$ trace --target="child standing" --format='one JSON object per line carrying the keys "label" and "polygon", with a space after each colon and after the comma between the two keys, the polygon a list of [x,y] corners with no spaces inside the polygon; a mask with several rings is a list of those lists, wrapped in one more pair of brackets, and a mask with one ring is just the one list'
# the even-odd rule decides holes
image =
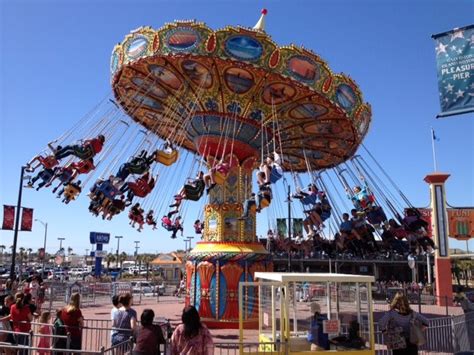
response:
{"label": "child standing", "polygon": [[41,348],[45,348],[37,352],[40,355],[50,355],[51,353],[50,351],[45,349],[50,349],[51,345],[51,339],[52,331],[50,322],[51,320],[51,313],[47,311],[43,311],[40,317],[41,328],[40,326],[39,333],[42,335],[38,343],[38,347]]}

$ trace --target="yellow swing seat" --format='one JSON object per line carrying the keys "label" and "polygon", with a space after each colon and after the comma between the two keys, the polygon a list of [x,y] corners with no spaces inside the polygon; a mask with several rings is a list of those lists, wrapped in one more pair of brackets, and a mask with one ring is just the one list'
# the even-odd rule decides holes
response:
{"label": "yellow swing seat", "polygon": [[169,153],[168,153],[163,150],[158,150],[155,160],[160,163],[166,166],[169,166],[176,162],[179,156],[179,152],[177,150],[173,150]]}
{"label": "yellow swing seat", "polygon": [[221,185],[226,181],[227,177],[227,175],[225,175],[217,171],[216,171],[214,175],[214,180],[216,184]]}
{"label": "yellow swing seat", "polygon": [[80,191],[79,189],[74,186],[70,185],[67,185],[65,188],[64,195],[67,200],[75,200],[78,195],[79,195]]}
{"label": "yellow swing seat", "polygon": [[[270,201],[266,198],[263,198],[260,203],[261,203],[261,209],[263,209],[269,206],[270,205]],[[257,206],[255,204],[251,206],[250,209],[252,213],[256,213]]]}

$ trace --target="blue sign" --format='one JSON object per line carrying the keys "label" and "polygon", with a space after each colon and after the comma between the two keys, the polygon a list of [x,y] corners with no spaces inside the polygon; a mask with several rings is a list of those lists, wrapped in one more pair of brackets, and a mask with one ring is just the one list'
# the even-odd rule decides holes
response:
{"label": "blue sign", "polygon": [[436,117],[442,117],[466,113],[474,111],[474,25],[470,25],[465,27],[432,36],[436,42],[436,50],[438,81],[441,110],[442,112]]}
{"label": "blue sign", "polygon": [[108,233],[94,232],[90,232],[90,243],[93,244],[99,244],[97,243],[104,244],[108,244],[110,239],[110,234]]}

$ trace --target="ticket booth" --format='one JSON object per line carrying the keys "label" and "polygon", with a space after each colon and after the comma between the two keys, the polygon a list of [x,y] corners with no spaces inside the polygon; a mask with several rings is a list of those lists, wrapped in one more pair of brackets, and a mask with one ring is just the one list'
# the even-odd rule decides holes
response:
{"label": "ticket booth", "polygon": [[[259,347],[257,352],[267,352],[299,354],[321,354],[332,353],[368,355],[375,354],[371,288],[371,284],[374,280],[374,276],[318,273],[297,273],[255,272],[255,282],[241,282],[239,290],[239,304],[241,323],[240,336],[241,342],[249,338],[244,333],[243,322],[249,313],[258,312],[259,323],[258,336]],[[258,303],[258,309],[249,308]],[[241,346],[241,354],[246,351]]]}

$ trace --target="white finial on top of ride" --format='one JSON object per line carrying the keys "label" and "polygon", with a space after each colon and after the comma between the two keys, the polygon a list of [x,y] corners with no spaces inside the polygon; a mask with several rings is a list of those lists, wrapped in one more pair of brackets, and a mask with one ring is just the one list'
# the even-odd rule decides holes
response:
{"label": "white finial on top of ride", "polygon": [[268,11],[266,10],[268,9],[262,9],[261,12],[261,16],[257,23],[256,24],[253,28],[255,30],[265,31],[265,17]]}

